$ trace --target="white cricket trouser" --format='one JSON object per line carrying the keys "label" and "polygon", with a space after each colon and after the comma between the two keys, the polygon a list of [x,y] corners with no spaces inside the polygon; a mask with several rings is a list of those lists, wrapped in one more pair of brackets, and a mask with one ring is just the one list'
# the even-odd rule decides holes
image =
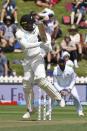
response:
{"label": "white cricket trouser", "polygon": [[28,103],[32,103],[28,101],[30,100],[29,98],[29,94],[32,93],[32,89],[34,84],[35,83],[44,90],[45,90],[48,95],[53,99],[59,100],[59,101],[61,100],[61,96],[51,83],[45,78],[46,76],[45,74],[44,61],[42,57],[43,56],[37,56],[33,59],[32,59],[31,63],[26,63],[28,64],[24,65],[24,73],[23,88],[24,92],[27,106],[29,109],[30,104]]}
{"label": "white cricket trouser", "polygon": [[80,101],[79,96],[77,92],[75,85],[71,91],[71,93],[74,98],[76,104],[77,112],[78,114],[80,110],[81,111],[82,111],[82,107]]}
{"label": "white cricket trouser", "polygon": [[[75,103],[77,111],[78,115],[80,110],[81,111],[82,111],[82,107],[80,101],[78,93],[75,86],[74,86],[71,91],[71,92],[70,96],[71,94],[74,98]],[[69,89],[66,88],[64,89],[61,90],[67,91]]]}

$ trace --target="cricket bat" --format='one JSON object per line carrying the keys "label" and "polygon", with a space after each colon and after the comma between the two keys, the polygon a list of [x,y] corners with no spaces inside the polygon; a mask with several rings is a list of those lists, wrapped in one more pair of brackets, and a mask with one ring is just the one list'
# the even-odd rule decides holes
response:
{"label": "cricket bat", "polygon": [[38,23],[38,28],[40,33],[40,37],[43,42],[46,42],[47,40],[47,38],[45,28],[44,24],[41,22]]}

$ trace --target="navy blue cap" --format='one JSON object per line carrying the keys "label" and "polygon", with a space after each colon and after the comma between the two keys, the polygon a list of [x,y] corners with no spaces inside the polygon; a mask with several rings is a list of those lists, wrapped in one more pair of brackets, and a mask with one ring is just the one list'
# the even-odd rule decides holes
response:
{"label": "navy blue cap", "polygon": [[65,58],[61,57],[58,59],[58,63],[66,62]]}

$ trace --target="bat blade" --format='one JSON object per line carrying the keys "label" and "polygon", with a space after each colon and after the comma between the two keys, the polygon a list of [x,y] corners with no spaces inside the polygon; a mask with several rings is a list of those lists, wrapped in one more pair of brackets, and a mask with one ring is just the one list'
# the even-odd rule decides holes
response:
{"label": "bat blade", "polygon": [[43,42],[46,42],[47,40],[47,38],[45,28],[44,24],[41,22],[39,22],[38,24],[39,34],[40,32],[40,37]]}

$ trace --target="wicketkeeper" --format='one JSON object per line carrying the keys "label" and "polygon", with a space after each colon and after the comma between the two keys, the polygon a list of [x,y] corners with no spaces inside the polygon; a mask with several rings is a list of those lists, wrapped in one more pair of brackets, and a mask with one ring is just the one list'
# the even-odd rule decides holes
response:
{"label": "wicketkeeper", "polygon": [[27,111],[24,115],[23,118],[29,118],[30,116],[30,112],[28,107],[29,103],[29,95],[31,94],[34,83],[37,83],[39,87],[46,91],[46,92],[51,98],[56,100],[60,102],[60,106],[64,106],[65,104],[65,103],[61,96],[56,90],[53,86],[49,81],[47,81],[45,72],[44,61],[42,55],[41,57],[40,49],[43,48],[49,51],[51,51],[51,48],[48,46],[50,42],[51,44],[51,39],[49,35],[47,34],[46,33],[47,38],[46,42],[40,41],[40,36],[38,28],[35,24],[34,26],[34,20],[31,15],[25,15],[21,17],[20,24],[22,28],[17,30],[16,35],[16,37],[24,53],[24,63],[23,65],[24,69],[24,73],[23,88],[25,96],[27,107]]}
{"label": "wicketkeeper", "polygon": [[[80,101],[77,91],[75,86],[76,76],[76,75],[72,67],[67,66],[66,63],[65,58],[59,58],[58,65],[59,63],[59,65],[55,67],[53,75],[53,83],[55,88],[60,92],[61,96],[69,96],[71,94],[74,98],[76,105],[77,112],[79,116],[84,116],[82,107]],[[66,93],[63,92],[65,91]]]}

